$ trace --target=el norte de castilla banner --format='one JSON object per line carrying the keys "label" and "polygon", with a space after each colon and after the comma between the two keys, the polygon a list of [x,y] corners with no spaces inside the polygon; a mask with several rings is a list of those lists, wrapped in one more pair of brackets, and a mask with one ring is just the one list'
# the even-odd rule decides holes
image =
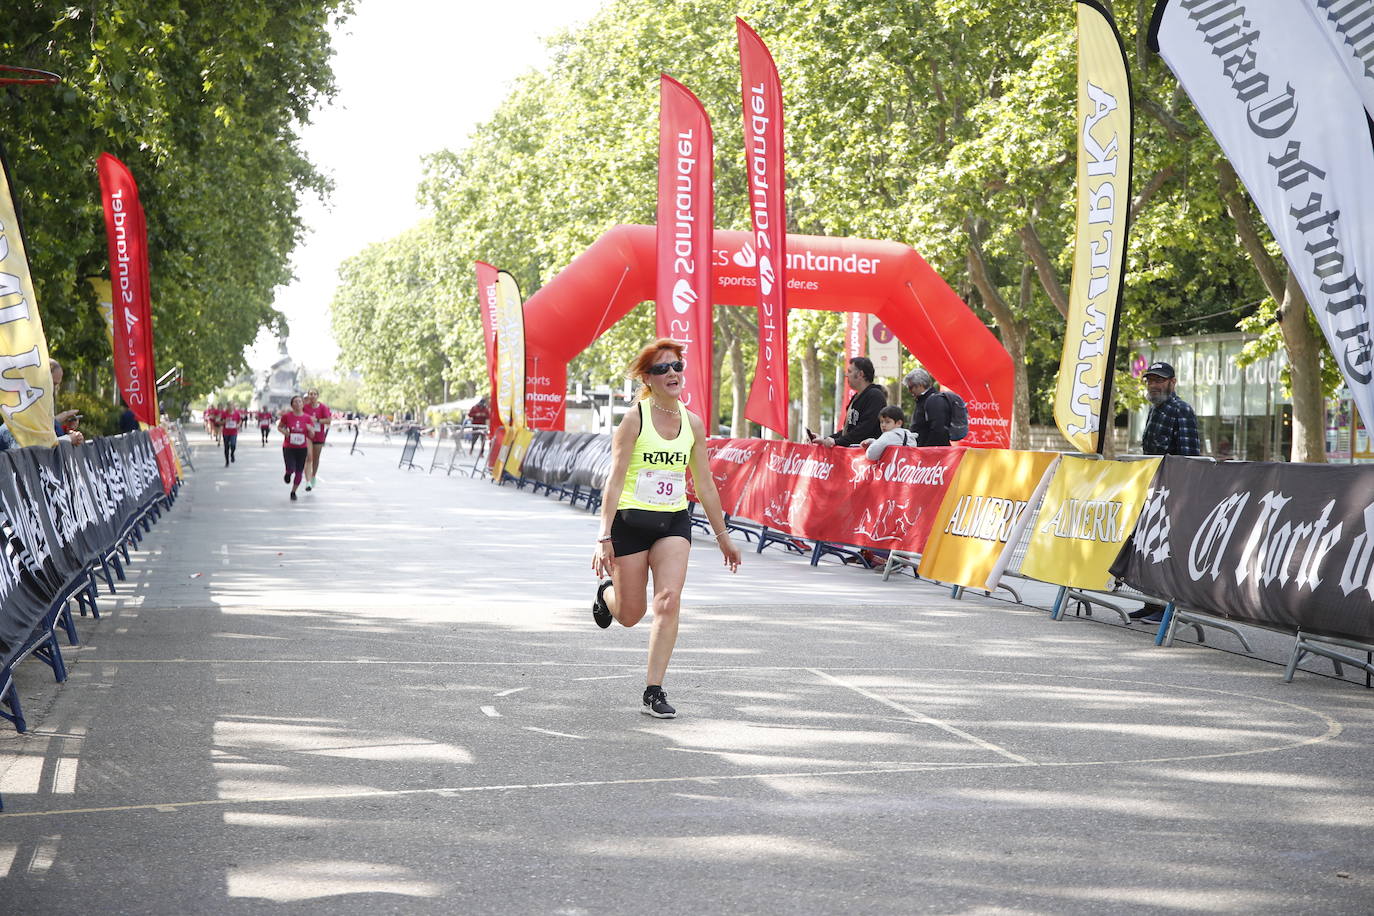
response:
{"label": "el norte de castilla banner", "polygon": [[1366,106],[1309,7],[1314,2],[1321,13],[1353,9],[1356,4],[1305,0],[1159,0],[1151,26],[1150,41],[1179,79],[1261,212],[1309,302],[1365,424],[1374,423],[1374,339],[1366,287],[1374,273],[1374,150]]}

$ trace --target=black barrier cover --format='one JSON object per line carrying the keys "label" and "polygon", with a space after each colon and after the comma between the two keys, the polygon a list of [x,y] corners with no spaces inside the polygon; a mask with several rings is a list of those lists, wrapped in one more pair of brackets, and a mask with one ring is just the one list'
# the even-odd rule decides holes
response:
{"label": "black barrier cover", "polygon": [[571,463],[568,482],[575,485],[597,489],[603,489],[609,472],[611,457],[611,436],[603,434],[589,435],[589,437],[574,455]]}
{"label": "black barrier cover", "polygon": [[1111,571],[1145,594],[1171,598],[1183,607],[1291,632],[1298,630],[1360,641],[1374,641],[1374,467],[1232,462],[1216,464],[1168,456],[1160,465],[1134,532]]}
{"label": "black barrier cover", "polygon": [[59,592],[87,569],[99,554],[113,546],[120,534],[142,507],[164,494],[149,434],[143,431],[93,440],[78,448],[64,442],[53,448],[38,447],[0,452],[0,524],[5,548],[0,560],[0,666],[8,663],[33,631]]}

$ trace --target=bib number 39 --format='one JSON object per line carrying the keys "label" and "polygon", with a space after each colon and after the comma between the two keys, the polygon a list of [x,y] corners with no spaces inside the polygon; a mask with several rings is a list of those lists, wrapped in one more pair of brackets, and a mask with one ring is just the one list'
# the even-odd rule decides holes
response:
{"label": "bib number 39", "polygon": [[685,472],[675,471],[643,470],[639,473],[635,491],[636,500],[651,505],[670,506],[680,502],[685,490]]}

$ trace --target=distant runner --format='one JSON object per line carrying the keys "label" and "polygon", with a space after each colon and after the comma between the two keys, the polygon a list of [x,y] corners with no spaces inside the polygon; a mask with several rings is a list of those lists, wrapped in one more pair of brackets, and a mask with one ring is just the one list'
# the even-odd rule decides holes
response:
{"label": "distant runner", "polygon": [[233,405],[229,405],[221,414],[222,436],[226,468],[232,462],[236,461],[236,446],[239,430],[245,414]]}
{"label": "distant runner", "polygon": [[307,392],[304,402],[304,411],[314,419],[316,424],[310,447],[310,452],[305,475],[307,479],[306,491],[311,491],[316,484],[320,458],[324,447],[329,426],[332,419],[332,410],[318,400],[318,390],[312,389]]}
{"label": "distant runner", "polygon": [[304,412],[303,399],[298,395],[292,398],[288,409],[283,412],[278,423],[278,428],[284,435],[283,454],[286,471],[284,475],[284,482],[292,485],[290,500],[297,500],[297,490],[302,480],[310,448],[310,438],[314,431],[315,423],[312,417]]}
{"label": "distant runner", "polygon": [[263,448],[267,445],[272,424],[273,416],[271,412],[264,408],[258,411],[257,415],[258,425],[260,430]]}

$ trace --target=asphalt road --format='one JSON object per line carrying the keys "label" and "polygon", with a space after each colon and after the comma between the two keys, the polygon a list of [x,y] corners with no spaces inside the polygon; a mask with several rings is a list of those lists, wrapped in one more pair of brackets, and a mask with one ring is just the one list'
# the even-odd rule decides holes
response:
{"label": "asphalt road", "polygon": [[1374,692],[1316,659],[1289,685],[1281,681],[1284,644],[1263,633],[1251,657],[1220,633],[1203,646],[1153,647],[1152,633],[1102,616],[1048,620],[1049,588],[1029,587],[1026,606],[973,594],[954,601],[945,588],[767,550],[730,576],[708,537],[695,541],[678,649],[665,686],[680,718],[660,722],[638,713],[648,628],[598,630],[589,619],[594,518],[553,499],[464,477],[397,469],[397,446],[365,441],[366,454],[349,454],[345,436],[327,451],[318,490],[288,503],[278,450],[246,438],[231,468],[204,442],[182,498],[146,540],[117,596],[102,596],[103,619],[80,621],[83,646],[68,651],[72,680],[59,688],[34,660],[19,670],[30,733],[0,730],[0,912],[9,913],[1126,913],[1374,913]]}

